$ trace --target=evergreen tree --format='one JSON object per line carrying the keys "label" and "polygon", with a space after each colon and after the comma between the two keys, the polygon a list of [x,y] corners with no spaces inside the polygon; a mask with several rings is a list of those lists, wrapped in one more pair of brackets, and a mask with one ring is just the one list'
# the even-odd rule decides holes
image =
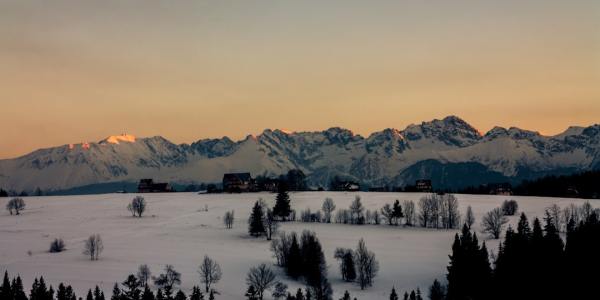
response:
{"label": "evergreen tree", "polygon": [[304,293],[303,295],[302,289],[298,288],[297,292],[296,293],[295,299],[298,300],[305,300]]}
{"label": "evergreen tree", "polygon": [[141,298],[141,294],[142,292],[140,288],[143,284],[138,280],[136,276],[132,274],[131,273],[123,283],[121,284],[125,287],[122,291],[123,298],[129,300],[138,300]]}
{"label": "evergreen tree", "polygon": [[[94,296],[95,300],[105,300],[105,297],[103,291],[101,291],[97,284],[94,290]],[[144,299],[147,300],[154,300],[152,299]]]}
{"label": "evergreen tree", "polygon": [[155,300],[166,300],[166,299],[161,288],[160,287],[157,291]]}
{"label": "evergreen tree", "polygon": [[444,300],[445,298],[445,290],[444,286],[440,284],[440,283],[436,278],[430,288],[429,293],[429,299],[432,300]]}
{"label": "evergreen tree", "polygon": [[94,300],[93,296],[92,291],[93,290],[89,289],[86,297],[86,300]]}
{"label": "evergreen tree", "polygon": [[121,293],[121,291],[117,283],[115,283],[113,287],[112,296],[111,295],[111,300],[123,300]]}
{"label": "evergreen tree", "polygon": [[395,222],[394,220],[395,225],[398,225],[399,222],[402,217],[404,217],[403,210],[402,212],[402,207],[400,204],[399,200],[395,200],[393,207],[393,215]]}
{"label": "evergreen tree", "polygon": [[285,221],[288,219],[291,212],[290,200],[286,185],[281,182],[278,186],[278,193],[276,199],[275,205],[273,208],[273,214],[277,217],[281,219],[279,220]]}
{"label": "evergreen tree", "polygon": [[39,282],[37,278],[35,279],[31,290],[29,299],[32,300],[53,300],[54,294],[52,287],[48,289],[43,278],[44,277],[40,277]]}
{"label": "evergreen tree", "polygon": [[264,214],[263,207],[259,201],[256,201],[252,209],[251,215],[249,219],[249,234],[256,237],[261,235],[265,233],[264,222]]}
{"label": "evergreen tree", "polygon": [[1,287],[0,288],[0,299],[11,299],[13,298],[13,294],[11,290],[11,287],[7,271],[5,271],[3,282]]}
{"label": "evergreen tree", "polygon": [[[145,285],[144,286],[144,290],[141,297],[142,300],[155,300],[155,298],[154,294],[150,289],[147,284]],[[201,300],[199,299],[189,299],[192,300]]]}
{"label": "evergreen tree", "polygon": [[348,291],[346,290],[342,298],[339,299],[341,300],[351,300],[351,297]]}
{"label": "evergreen tree", "polygon": [[[60,283],[57,290],[56,296],[56,300],[75,300],[76,298],[75,294],[74,294],[71,286],[67,286],[67,287],[62,283]],[[94,298],[91,299],[94,300]]]}
{"label": "evergreen tree", "polygon": [[204,296],[199,287],[198,286],[194,286],[192,290],[192,292],[190,296],[190,300],[204,300]]}
{"label": "evergreen tree", "polygon": [[393,287],[390,294],[389,299],[390,300],[399,300],[399,298],[396,292],[395,287]]}
{"label": "evergreen tree", "polygon": [[480,248],[476,235],[471,233],[466,225],[462,229],[461,237],[457,234],[453,245],[447,277],[448,281],[448,290],[447,299],[451,300],[474,299],[472,300],[484,299],[488,299],[488,290],[491,283],[491,270],[487,250],[484,243]]}
{"label": "evergreen tree", "polygon": [[289,251],[288,256],[286,260],[286,264],[287,274],[292,278],[296,279],[302,275],[303,259],[299,243],[296,234],[292,234],[292,240]]}
{"label": "evergreen tree", "polygon": [[18,275],[15,280],[14,278],[13,281],[11,291],[14,298],[14,300],[27,300],[27,297],[25,293],[23,284],[21,279]]}
{"label": "evergreen tree", "polygon": [[183,291],[179,290],[176,294],[174,298],[174,300],[186,300],[187,298],[187,297]]}

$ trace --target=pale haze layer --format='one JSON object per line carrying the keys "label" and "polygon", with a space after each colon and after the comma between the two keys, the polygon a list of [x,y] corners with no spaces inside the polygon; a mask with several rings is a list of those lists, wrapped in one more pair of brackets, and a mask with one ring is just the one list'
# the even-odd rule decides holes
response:
{"label": "pale haze layer", "polygon": [[191,142],[201,138],[228,136],[235,139],[270,127],[299,131],[341,126],[363,135],[389,127],[403,129],[406,125],[452,114],[460,116],[483,132],[494,126],[516,126],[550,135],[563,131],[570,125],[587,125],[600,122],[600,2],[580,0],[566,1],[463,1],[149,1],[0,1],[0,158],[14,157],[41,147],[96,140],[125,132],[141,136],[161,135],[175,142]]}

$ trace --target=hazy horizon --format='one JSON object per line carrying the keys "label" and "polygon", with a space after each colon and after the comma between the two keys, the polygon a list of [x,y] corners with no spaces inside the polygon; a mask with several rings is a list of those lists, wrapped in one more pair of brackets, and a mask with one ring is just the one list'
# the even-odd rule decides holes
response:
{"label": "hazy horizon", "polygon": [[3,114],[0,122],[0,158],[16,157],[41,148],[72,143],[97,141],[111,135],[127,133],[142,137],[160,135],[176,143],[189,143],[202,138],[228,137],[239,139],[267,128],[295,131],[316,131],[338,126],[364,136],[386,128],[403,129],[408,125],[456,114],[483,133],[495,126],[514,127],[555,135],[572,126],[589,126],[600,121],[600,2],[583,0],[567,1],[468,1],[302,1],[220,1],[216,2],[194,1],[22,1],[0,0],[0,101]]}

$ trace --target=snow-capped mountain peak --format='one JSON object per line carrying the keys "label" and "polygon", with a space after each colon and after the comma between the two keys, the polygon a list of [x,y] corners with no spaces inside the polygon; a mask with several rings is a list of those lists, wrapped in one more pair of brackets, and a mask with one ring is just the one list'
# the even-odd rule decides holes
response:
{"label": "snow-capped mountain peak", "polygon": [[[306,173],[312,186],[326,186],[332,176],[347,177],[367,185],[395,185],[414,184],[414,178],[434,178],[442,171],[444,181],[456,179],[462,184],[479,184],[491,179],[509,181],[549,174],[555,174],[596,168],[600,168],[600,125],[585,127],[572,127],[563,133],[552,137],[514,127],[494,127],[483,136],[473,127],[458,117],[449,117],[407,126],[403,131],[391,128],[373,133],[366,138],[347,129],[334,127],[322,131],[300,132],[267,129],[258,135],[248,135],[245,139],[234,141],[227,137],[199,140],[191,144],[175,144],[162,137],[138,138],[128,134],[111,136],[97,143],[84,143],[37,150],[20,158],[0,160],[0,187],[5,189],[32,190],[39,187],[45,190],[57,190],[93,184],[128,181],[136,182],[141,178],[151,178],[178,183],[212,183],[221,181],[223,173],[247,171],[255,175],[279,175],[291,169],[299,169]],[[459,166],[451,172],[444,169]]]}
{"label": "snow-capped mountain peak", "polygon": [[100,143],[120,144],[120,142],[127,142],[132,143],[136,141],[136,137],[132,135],[126,134],[122,134],[120,135],[116,135],[110,136],[101,141]]}

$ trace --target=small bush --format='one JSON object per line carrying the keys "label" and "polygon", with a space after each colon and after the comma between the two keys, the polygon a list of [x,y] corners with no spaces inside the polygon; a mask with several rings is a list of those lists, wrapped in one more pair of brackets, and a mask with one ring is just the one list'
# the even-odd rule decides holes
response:
{"label": "small bush", "polygon": [[57,253],[61,252],[65,250],[65,244],[63,240],[59,238],[58,238],[51,242],[51,244],[49,250],[50,253]]}
{"label": "small bush", "polygon": [[516,214],[518,210],[518,205],[517,201],[513,200],[505,200],[502,205],[502,210],[505,216],[512,216]]}

